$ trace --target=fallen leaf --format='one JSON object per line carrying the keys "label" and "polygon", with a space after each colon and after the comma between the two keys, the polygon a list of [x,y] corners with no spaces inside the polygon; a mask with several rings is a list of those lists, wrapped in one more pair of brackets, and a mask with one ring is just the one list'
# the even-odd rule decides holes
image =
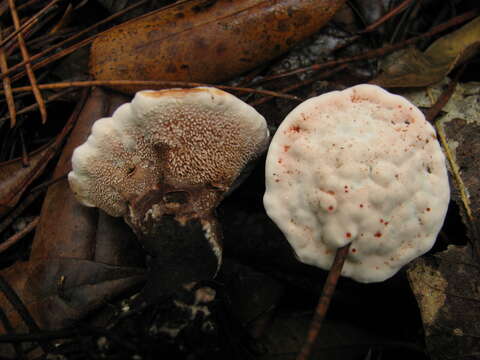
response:
{"label": "fallen leaf", "polygon": [[30,163],[27,167],[23,165],[22,159],[18,158],[7,162],[0,163],[0,216],[7,213],[17,204],[27,187],[42,174],[49,161],[56,155],[68,134],[72,128],[78,116],[78,112],[74,112],[60,133],[54,141],[47,145],[35,151],[29,155]]}
{"label": "fallen leaf", "polygon": [[[90,62],[92,75],[98,80],[170,80],[215,83],[229,79],[270,60],[283,53],[296,43],[311,35],[323,26],[345,2],[344,0],[306,0],[301,2],[289,0],[270,1],[260,0],[240,0],[236,1],[218,0],[193,0],[179,2],[115,27],[101,34],[92,45]],[[132,92],[139,89],[126,86],[121,91]]]}
{"label": "fallen leaf", "polygon": [[[112,218],[97,209],[84,207],[75,199],[65,178],[49,186],[42,209],[40,220],[33,242],[29,261],[17,263],[0,273],[26,306],[28,311],[42,329],[60,329],[71,325],[118,295],[143,283],[145,279],[144,255],[134,235],[122,219]],[[79,102],[81,110],[76,124],[64,148],[53,175],[54,179],[63,176],[71,169],[70,159],[74,148],[85,141],[95,120],[109,114],[125,100],[123,96],[107,93],[97,88],[92,93],[83,107]],[[16,332],[29,332],[27,328],[4,294],[0,294],[0,306],[5,312]],[[3,342],[0,346],[0,355],[5,356],[14,356],[13,347]],[[0,332],[6,332],[2,326]]]}
{"label": "fallen leaf", "polygon": [[414,261],[407,271],[409,281],[419,306],[424,326],[427,349],[432,359],[479,359],[480,349],[480,267],[474,256],[470,247],[460,247],[450,246],[447,250],[432,257],[422,257]]}
{"label": "fallen leaf", "polygon": [[[466,83],[458,84],[448,103],[444,106],[442,114],[435,123],[437,131],[448,158],[452,177],[452,198],[458,204],[463,220],[469,231],[470,238],[478,242],[480,239],[475,239],[476,229],[480,229],[480,180],[478,174],[480,154],[480,144],[478,140],[480,136],[480,83]],[[418,106],[428,108],[436,102],[448,80],[444,80],[439,84],[423,90],[408,91],[401,93]],[[475,244],[480,247],[480,242]]]}
{"label": "fallen leaf", "polygon": [[[89,208],[82,205],[76,200],[65,178],[49,187],[42,208],[40,221],[32,244],[31,259],[41,259],[63,257],[67,257],[101,261],[108,264],[131,265],[139,265],[139,248],[136,238],[128,226],[122,220],[109,217],[95,208]],[[71,169],[71,156],[75,148],[84,142],[89,134],[94,121],[110,113],[123,102],[127,101],[127,98],[118,94],[107,93],[100,89],[96,89],[91,95],[83,108],[76,126],[64,148],[52,178],[58,178],[68,173]],[[57,219],[62,219],[61,226]]]}
{"label": "fallen leaf", "polygon": [[477,54],[480,47],[480,17],[477,17],[459,29],[437,40],[424,52],[411,48],[394,54],[382,65],[383,71],[378,77],[370,82],[383,87],[391,88],[398,87],[422,87],[434,84],[440,81],[454,68]]}

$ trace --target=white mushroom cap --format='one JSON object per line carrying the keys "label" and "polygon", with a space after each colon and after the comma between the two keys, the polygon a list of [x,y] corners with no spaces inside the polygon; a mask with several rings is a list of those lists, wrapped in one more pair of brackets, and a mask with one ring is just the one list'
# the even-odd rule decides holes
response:
{"label": "white mushroom cap", "polygon": [[224,190],[229,188],[247,162],[258,156],[266,147],[269,135],[265,119],[254,109],[234,96],[218,89],[205,87],[189,89],[173,89],[157,91],[139,91],[131,102],[124,104],[116,110],[112,117],[102,118],[95,122],[88,140],[74,151],[72,159],[72,170],[68,176],[71,187],[77,197],[84,205],[99,207],[114,217],[128,214],[128,204],[141,195],[166,183],[171,187],[204,185]]}
{"label": "white mushroom cap", "polygon": [[359,85],[342,91],[335,91],[307,100],[292,111],[281,124],[272,140],[266,161],[266,189],[264,204],[268,214],[283,232],[301,261],[325,269],[330,269],[337,249],[351,242],[350,250],[341,274],[360,282],[378,282],[393,276],[402,266],[429,250],[433,245],[443,223],[449,202],[449,185],[444,156],[438,143],[434,129],[425,119],[421,111],[405,99],[372,85]]}

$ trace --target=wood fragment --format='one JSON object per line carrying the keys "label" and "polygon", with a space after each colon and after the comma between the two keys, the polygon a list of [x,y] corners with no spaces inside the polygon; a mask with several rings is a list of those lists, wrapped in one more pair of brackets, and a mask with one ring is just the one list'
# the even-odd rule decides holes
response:
{"label": "wood fragment", "polygon": [[37,216],[24,228],[4,241],[5,242],[0,243],[0,253],[2,253],[15,244],[23,238],[33,230],[35,229],[35,228],[38,224],[39,220],[39,216]]}
{"label": "wood fragment", "polygon": [[[16,124],[16,112],[15,103],[13,95],[11,88],[11,81],[9,77],[3,77],[3,84],[4,92],[8,108],[9,115],[10,121],[10,127],[13,128]],[[7,57],[4,48],[0,48],[0,69],[3,74],[8,72],[8,66]],[[0,26],[0,41],[2,37],[2,29]]]}
{"label": "wood fragment", "polygon": [[337,249],[334,261],[331,267],[323,288],[320,298],[311,323],[305,343],[299,353],[296,360],[308,360],[315,344],[322,324],[327,312],[332,298],[346,258],[349,252],[350,244]]}
{"label": "wood fragment", "polygon": [[[25,64],[25,70],[31,84],[32,91],[37,102],[39,106],[39,110],[41,115],[42,123],[45,123],[47,119],[47,113],[45,104],[43,98],[37,85],[36,77],[32,69],[31,64]],[[17,11],[15,5],[14,0],[8,0],[9,5],[12,18],[15,29],[18,30],[20,27],[20,23]],[[17,35],[17,39],[23,59],[26,60],[30,58],[30,56],[24,40],[23,36],[20,31]]]}

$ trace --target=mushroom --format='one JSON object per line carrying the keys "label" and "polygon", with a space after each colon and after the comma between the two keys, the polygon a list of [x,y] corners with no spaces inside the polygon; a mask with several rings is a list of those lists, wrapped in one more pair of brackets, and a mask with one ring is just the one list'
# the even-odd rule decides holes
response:
{"label": "mushroom", "polygon": [[72,159],[72,170],[68,176],[71,189],[82,204],[101,208],[111,216],[124,218],[136,234],[143,246],[151,256],[149,267],[151,274],[146,286],[153,294],[172,289],[184,284],[214,277],[221,263],[221,235],[218,222],[215,216],[215,207],[238,182],[245,170],[267,147],[269,135],[265,119],[251,107],[236,97],[216,88],[200,87],[189,89],[147,90],[138,92],[130,103],[122,104],[111,117],[97,120],[87,141],[75,150]]}
{"label": "mushroom", "polygon": [[[450,195],[445,159],[437,140],[434,128],[426,121],[421,111],[401,96],[392,94],[375,85],[358,85],[342,91],[335,91],[307,100],[294,109],[280,125],[271,142],[266,161],[266,191],[264,197],[264,205],[268,215],[282,231],[302,262],[325,269],[339,264],[338,273],[364,283],[384,281],[397,273],[402,266],[431,249],[445,218]],[[337,281],[333,276],[333,287]]]}

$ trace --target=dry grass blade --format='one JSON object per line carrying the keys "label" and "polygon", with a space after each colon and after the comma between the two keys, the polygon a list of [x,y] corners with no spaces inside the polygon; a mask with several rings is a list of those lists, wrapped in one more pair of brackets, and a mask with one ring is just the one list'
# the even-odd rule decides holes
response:
{"label": "dry grass blade", "polygon": [[39,21],[40,17],[43,15],[51,8],[57,3],[63,0],[53,0],[48,4],[44,7],[44,8],[34,15],[27,21],[10,34],[4,39],[0,41],[0,47],[2,47],[13,38],[19,34],[20,33],[22,33],[30,28]]}
{"label": "dry grass blade", "polygon": [[[273,91],[222,85],[210,84],[193,82],[171,81],[159,81],[137,80],[96,80],[92,81],[82,81],[66,82],[46,84],[39,84],[37,88],[44,90],[60,89],[64,88],[77,87],[105,86],[112,87],[129,85],[130,86],[139,86],[153,88],[180,87],[191,88],[189,87],[209,86],[216,87],[223,90],[236,91],[246,93],[253,93],[282,98],[297,101],[302,101],[302,99],[296,96],[281,93]],[[32,91],[32,86],[25,86],[11,89],[14,93],[19,92]],[[0,94],[4,92],[1,90]]]}
{"label": "dry grass blade", "polygon": [[[27,59],[11,67],[7,73],[1,75],[1,79],[10,74],[23,66],[43,57],[47,54],[60,48],[66,44],[77,39],[98,27],[114,19],[119,17],[144,4],[150,0],[142,0],[114,14],[95,24],[60,42],[34,55],[27,60]],[[44,66],[65,56],[80,48],[89,44],[97,37],[94,35],[77,43],[62,51],[34,65],[34,70],[40,67]],[[21,72],[12,79],[14,81],[24,76],[26,72]]]}
{"label": "dry grass blade", "polygon": [[[5,77],[3,80],[3,87],[5,92],[5,96],[8,108],[10,121],[10,127],[14,127],[16,123],[16,112],[14,99],[13,94],[11,88],[11,82],[9,77]],[[7,73],[8,69],[7,57],[3,48],[0,48],[0,69],[2,73]],[[0,27],[0,41],[1,37],[2,30]],[[1,125],[1,120],[0,123]]]}
{"label": "dry grass blade", "polygon": [[[29,78],[34,96],[38,104],[42,120],[42,123],[45,123],[47,119],[47,113],[45,104],[42,96],[38,87],[35,75],[32,69],[31,64],[26,64],[25,67],[26,72]],[[9,5],[12,18],[15,29],[18,30],[20,27],[20,21],[15,6],[14,0],[8,0]],[[17,38],[23,59],[26,60],[30,58],[22,33],[18,33]]]}

